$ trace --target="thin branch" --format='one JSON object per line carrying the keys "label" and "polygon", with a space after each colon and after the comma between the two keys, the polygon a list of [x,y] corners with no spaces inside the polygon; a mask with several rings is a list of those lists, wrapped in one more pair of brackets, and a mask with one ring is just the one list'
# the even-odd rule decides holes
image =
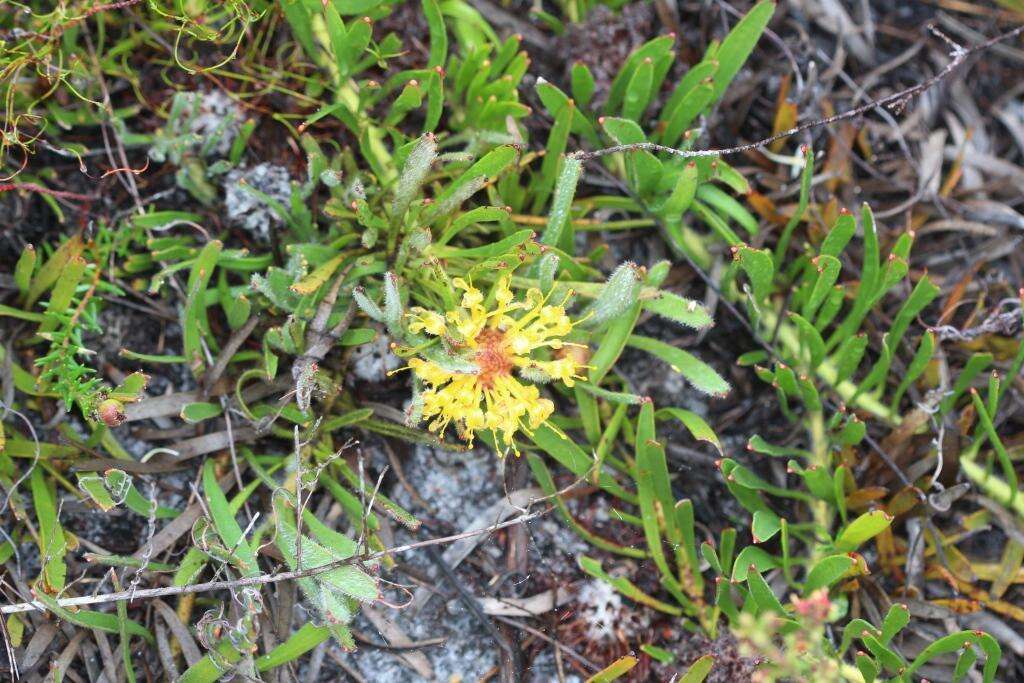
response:
{"label": "thin branch", "polygon": [[933,28],[933,32],[951,47],[951,61],[942,69],[927,79],[903,90],[828,117],[806,122],[758,141],[732,147],[701,150],[684,150],[649,142],[616,145],[596,150],[572,152],[569,156],[586,160],[622,152],[648,151],[661,152],[684,158],[691,158],[734,155],[767,146],[774,142],[811,129],[858,117],[874,109],[891,106],[901,110],[909,100],[930,89],[960,67],[971,56],[1024,34],[1024,24],[1014,29],[967,48],[960,46]]}
{"label": "thin branch", "polygon": [[[449,536],[415,542],[370,553],[362,554],[301,570],[273,573],[224,581],[213,581],[191,585],[120,591],[104,594],[61,599],[56,602],[62,607],[75,607],[102,604],[132,599],[140,599],[235,589],[250,586],[262,585],[311,577],[345,566],[363,562],[370,562],[391,554],[401,553],[424,547],[453,542],[477,535],[486,534],[540,517],[555,509],[549,506],[543,509],[492,525],[483,529],[469,531]],[[47,610],[41,602],[32,601],[0,607],[0,614],[6,614]]]}

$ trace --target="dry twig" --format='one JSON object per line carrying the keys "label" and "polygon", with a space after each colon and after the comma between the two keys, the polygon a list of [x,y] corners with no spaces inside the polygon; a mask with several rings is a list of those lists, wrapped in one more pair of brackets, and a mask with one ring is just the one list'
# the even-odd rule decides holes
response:
{"label": "dry twig", "polygon": [[576,151],[569,155],[584,161],[620,152],[651,151],[662,152],[684,158],[734,155],[767,146],[774,142],[803,132],[810,129],[828,125],[860,116],[876,108],[891,107],[898,112],[912,99],[933,87],[963,65],[968,58],[1024,34],[1024,24],[1014,29],[967,48],[961,46],[933,28],[933,32],[951,47],[951,61],[943,69],[921,82],[902,90],[834,115],[806,122],[757,141],[732,147],[700,150],[684,150],[649,142],[616,145],[592,151]]}

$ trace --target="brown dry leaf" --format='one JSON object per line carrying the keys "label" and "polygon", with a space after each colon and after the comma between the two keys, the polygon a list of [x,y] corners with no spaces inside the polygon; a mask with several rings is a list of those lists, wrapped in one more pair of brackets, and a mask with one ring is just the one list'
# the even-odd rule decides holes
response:
{"label": "brown dry leaf", "polygon": [[915,487],[905,487],[895,494],[892,499],[886,507],[888,513],[894,517],[898,517],[909,512],[920,503],[919,492]]}
{"label": "brown dry leaf", "polygon": [[[773,122],[772,135],[777,135],[796,126],[798,113],[796,103],[787,100],[791,84],[791,76],[788,72],[781,81],[776,101],[776,108]],[[788,141],[789,137],[778,139],[771,143],[769,149],[773,152],[778,153]]]}
{"label": "brown dry leaf", "polygon": [[[414,641],[400,628],[392,621],[393,615],[386,614],[382,611],[365,604],[362,608],[362,613],[374,626],[385,641],[399,648],[413,645]],[[391,653],[400,661],[419,675],[428,680],[434,680],[434,672],[429,660],[423,653],[415,650],[396,650]]]}
{"label": "brown dry leaf", "polygon": [[831,137],[823,170],[828,179],[825,184],[830,192],[837,192],[839,188],[850,183],[853,177],[853,169],[851,160],[852,146],[857,134],[857,128],[848,122],[844,122],[838,128],[835,135]]}
{"label": "brown dry leaf", "polygon": [[945,300],[937,325],[942,325],[947,324],[952,317],[961,302],[968,287],[972,283],[974,278],[982,264],[979,260],[973,264],[956,283]]}
{"label": "brown dry leaf", "polygon": [[1021,567],[1024,562],[1024,545],[1013,539],[1009,539],[1003,551],[1002,558],[998,566],[999,570],[997,575],[993,580],[989,591],[992,599],[1001,599],[1020,572]]}
{"label": "brown dry leaf", "polygon": [[983,590],[974,586],[972,582],[958,580],[954,580],[954,587],[969,597],[979,602],[987,609],[998,614],[1006,616],[1019,622],[1024,623],[1024,608],[1002,600],[992,600],[987,593]]}
{"label": "brown dry leaf", "polygon": [[935,605],[945,608],[956,614],[968,614],[980,611],[981,606],[978,601],[959,598],[953,598],[951,599],[937,599],[930,601]]}
{"label": "brown dry leaf", "polygon": [[1020,341],[1015,339],[996,334],[986,334],[971,340],[959,343],[959,346],[966,350],[974,352],[988,352],[992,353],[996,360],[1001,361],[1012,359],[1018,352]]}
{"label": "brown dry leaf", "polygon": [[857,489],[846,496],[846,505],[848,509],[855,510],[865,509],[873,503],[883,500],[889,493],[889,489],[881,486],[874,486]]}
{"label": "brown dry leaf", "polygon": [[754,211],[768,222],[780,225],[785,223],[785,217],[779,213],[774,202],[768,197],[756,191],[751,191],[746,198],[749,205]]}
{"label": "brown dry leaf", "polygon": [[930,421],[933,414],[917,406],[910,412],[904,415],[898,427],[885,437],[881,444],[882,449],[895,461],[899,462],[902,456],[909,446],[911,439],[918,430]]}
{"label": "brown dry leaf", "polygon": [[879,534],[875,537],[875,541],[878,554],[879,563],[885,573],[902,582],[904,577],[902,569],[902,562],[897,555],[896,543],[891,527],[887,527]]}

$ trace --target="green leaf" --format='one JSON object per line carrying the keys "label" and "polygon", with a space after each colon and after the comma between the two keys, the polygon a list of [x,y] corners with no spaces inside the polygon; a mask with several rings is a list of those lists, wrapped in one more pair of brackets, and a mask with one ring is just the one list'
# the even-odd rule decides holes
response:
{"label": "green leaf", "polygon": [[674,548],[681,547],[681,538],[675,524],[674,503],[664,449],[656,440],[653,403],[645,402],[642,407],[637,423],[635,449],[635,477],[644,531],[650,553],[661,574],[661,581],[670,589],[682,591],[667,561],[663,550],[662,537]]}
{"label": "green leaf", "polygon": [[67,569],[64,559],[67,550],[65,534],[58,518],[56,505],[52,489],[45,477],[43,466],[33,467],[29,478],[37,524],[39,553],[43,563],[41,575],[47,589],[56,593],[64,588]]}
{"label": "green leaf", "polygon": [[428,25],[430,41],[430,50],[427,68],[443,67],[448,55],[448,37],[440,7],[436,0],[424,0],[422,6],[424,15]]}
{"label": "green leaf", "polygon": [[589,361],[591,367],[588,374],[591,383],[597,387],[610,370],[621,354],[638,320],[641,309],[641,304],[637,303],[624,314],[610,323],[598,343],[598,347]]}
{"label": "green leaf", "polygon": [[327,627],[306,623],[283,643],[279,644],[269,652],[257,658],[255,662],[258,671],[264,672],[296,660],[329,638],[332,632]]}
{"label": "green leaf", "polygon": [[750,279],[753,296],[758,304],[764,302],[772,292],[772,285],[774,277],[774,267],[771,254],[767,249],[758,250],[742,245],[733,249],[733,258]]}
{"label": "green leaf", "polygon": [[[434,136],[428,133],[420,137],[415,143],[405,160],[402,171],[399,176],[394,189],[391,211],[392,224],[401,221],[411,203],[420,191],[428,173],[437,156],[437,146]],[[436,5],[433,0],[426,1],[436,9]],[[424,4],[425,11],[429,4]]]}
{"label": "green leaf", "polygon": [[[575,104],[572,100],[567,100],[563,106],[555,113],[555,121],[549,132],[544,156],[542,160],[539,179],[534,183],[535,193],[532,206],[535,212],[539,212],[546,205],[548,198],[553,190],[567,180],[558,172],[561,168],[563,173],[566,160],[564,157],[573,120],[577,116]],[[578,180],[578,174],[577,179],[572,181],[573,186],[568,194],[568,201],[570,205],[575,191],[575,184]],[[580,169],[570,169],[570,172],[578,172]],[[563,195],[562,202],[566,201]]]}
{"label": "green leaf", "polygon": [[732,580],[737,581],[742,581],[748,576],[749,568],[754,567],[757,572],[765,572],[779,567],[779,561],[759,546],[750,545],[743,548],[737,556],[732,566]]}
{"label": "green leaf", "polygon": [[609,585],[624,596],[634,601],[668,614],[679,616],[683,614],[680,608],[653,598],[642,591],[626,577],[612,577],[603,570],[599,561],[581,554],[578,558],[578,562],[582,570],[589,575],[600,580]]}
{"label": "green leaf", "polygon": [[844,209],[840,213],[835,223],[826,236],[820,248],[819,253],[824,256],[829,256],[837,258],[843,251],[856,232],[856,224],[855,219],[852,213]]}
{"label": "green leaf", "polygon": [[951,410],[962,395],[971,385],[977,375],[988,367],[994,359],[992,353],[973,353],[957,376],[953,384],[952,390],[945,395],[940,404],[940,414],[945,415]]}
{"label": "green leaf", "polygon": [[60,321],[60,316],[68,314],[70,306],[79,283],[84,275],[86,267],[86,261],[80,257],[73,257],[61,271],[57,279],[46,308],[48,314],[39,327],[39,333],[47,333],[56,330]]}
{"label": "green leaf", "polygon": [[880,668],[870,657],[867,653],[859,652],[855,656],[855,663],[866,683],[874,683],[880,672]]}
{"label": "green leaf", "polygon": [[1019,480],[1013,463],[1000,437],[986,406],[977,391],[972,388],[971,397],[979,422],[992,445],[1011,493],[1007,505],[1012,506],[1019,492]]}
{"label": "green leaf", "polygon": [[806,458],[810,458],[811,454],[807,451],[800,449],[778,446],[770,443],[765,440],[759,435],[754,435],[748,440],[747,449],[750,451],[775,457],[787,457],[796,456]]}
{"label": "green leaf", "polygon": [[[376,505],[394,519],[409,529],[414,530],[418,529],[421,523],[416,517],[388,497],[375,490],[374,486],[363,478],[343,461],[336,461],[336,467],[351,487],[357,491],[362,491],[366,499],[373,499]],[[370,417],[360,422],[369,428],[374,421]]]}
{"label": "green leaf", "polygon": [[110,493],[105,487],[103,477],[93,474],[79,475],[78,482],[79,489],[86,493],[91,500],[104,512],[111,510],[118,505],[118,501],[113,500]]}
{"label": "green leaf", "polygon": [[772,591],[770,587],[756,567],[752,564],[748,568],[746,577],[748,589],[758,606],[760,613],[772,612],[779,615],[786,614],[784,607]]}
{"label": "green leaf", "polygon": [[439,258],[453,258],[453,257],[484,260],[490,258],[502,256],[510,253],[517,247],[531,240],[534,236],[534,232],[528,228],[516,232],[503,239],[477,247],[463,248],[448,246],[432,245],[427,249],[428,253]]}
{"label": "green leaf", "polygon": [[643,299],[643,309],[696,330],[704,329],[711,326],[713,321],[706,308],[699,302],[685,298],[670,292],[660,291],[656,297]]}
{"label": "green leaf", "polygon": [[687,212],[695,197],[699,183],[697,164],[690,161],[679,173],[674,186],[672,192],[662,205],[657,207],[657,211],[665,220],[676,222],[680,221],[683,214]]}
{"label": "green leaf", "polygon": [[454,211],[470,195],[474,193],[489,178],[496,177],[511,165],[518,155],[518,149],[512,145],[502,145],[490,151],[446,187],[435,199],[434,208],[428,216],[427,222],[431,222]]}
{"label": "green leaf", "polygon": [[877,510],[863,514],[851,522],[839,535],[835,543],[836,549],[842,552],[850,552],[856,550],[864,543],[877,535],[889,527],[892,521],[892,517],[883,511]]}
{"label": "green leaf", "polygon": [[638,662],[637,658],[631,655],[627,655],[619,658],[610,665],[606,667],[588,679],[586,683],[610,683],[620,678],[634,668]]}
{"label": "green leaf", "polygon": [[820,559],[809,571],[804,586],[804,596],[808,595],[821,588],[830,587],[841,579],[850,569],[854,563],[854,559],[846,555],[833,555]]}
{"label": "green leaf", "polygon": [[[912,383],[918,379],[927,367],[933,356],[936,344],[934,332],[926,331],[922,336],[917,348],[903,375],[890,403],[890,409],[895,413],[903,396]],[[1024,344],[1020,347],[1024,350]]]}
{"label": "green leaf", "polygon": [[582,161],[576,157],[565,157],[555,186],[554,195],[548,217],[547,224],[540,238],[540,243],[551,246],[559,246],[563,244],[563,235],[568,230],[571,235],[570,218],[570,212],[571,206],[582,170]]}
{"label": "green leaf", "polygon": [[[65,621],[89,629],[94,629],[118,635],[122,630],[117,615],[81,609],[71,610],[61,607],[55,598],[41,591],[37,591],[34,596],[46,609]],[[123,625],[126,633],[141,637],[153,646],[155,639],[149,630],[132,620],[124,620]]]}
{"label": "green leaf", "polygon": [[1001,648],[998,643],[991,635],[978,631],[962,631],[938,639],[926,647],[920,653],[903,673],[909,681],[916,671],[929,661],[940,655],[954,653],[971,644],[977,645],[986,653],[986,662],[983,673],[983,680],[987,683],[993,682],[1001,656]]}
{"label": "green leaf", "polygon": [[195,375],[200,375],[205,367],[205,358],[201,344],[202,334],[208,327],[204,294],[222,249],[222,243],[216,239],[206,244],[197,257],[192,267],[186,287],[186,302],[183,310],[182,321],[183,352]]}
{"label": "green leaf", "polygon": [[614,271],[591,304],[581,315],[582,324],[589,328],[598,328],[611,320],[619,318],[636,305],[642,281],[641,271],[635,264],[628,262],[622,264]]}
{"label": "green leaf", "polygon": [[642,651],[656,661],[664,665],[670,664],[675,660],[675,656],[672,652],[660,647],[645,643],[640,646],[641,651]]}
{"label": "green leaf", "polygon": [[28,292],[31,282],[32,277],[37,261],[37,253],[33,245],[27,244],[19,257],[14,270],[14,278],[16,286],[21,294],[25,296]]}
{"label": "green leaf", "polygon": [[[595,459],[589,456],[573,441],[545,422],[530,435],[535,444],[578,477],[589,480],[594,480],[592,471],[595,465]],[[627,491],[606,472],[599,472],[597,476],[599,486],[622,500],[633,503],[637,503],[637,497]]]}
{"label": "green leaf", "polygon": [[646,58],[638,64],[629,81],[624,97],[621,114],[622,117],[636,121],[640,120],[649,102],[654,75],[654,67],[651,58]]}
{"label": "green leaf", "polygon": [[31,308],[44,292],[54,285],[71,262],[79,258],[84,248],[81,238],[77,235],[74,235],[62,243],[31,279],[25,302],[25,309]]}
{"label": "green leaf", "polygon": [[136,371],[126,376],[122,381],[114,390],[110,392],[109,396],[123,402],[133,402],[143,399],[142,393],[148,384],[149,378],[146,374]]}
{"label": "green leaf", "polygon": [[333,416],[325,420],[321,426],[321,431],[325,433],[331,433],[340,429],[360,423],[369,418],[374,414],[373,409],[369,408],[351,410],[340,415]]}
{"label": "green leaf", "polygon": [[[669,105],[663,110],[662,116],[665,126],[660,139],[662,144],[671,147],[677,146],[688,128],[699,115],[707,109],[714,99],[715,91],[711,81],[705,83],[701,83],[688,92],[675,106]],[[697,70],[696,66],[690,73]]]}
{"label": "green leaf", "polygon": [[825,343],[817,329],[806,319],[794,312],[789,312],[789,318],[796,326],[801,343],[801,353],[804,357],[800,360],[806,363],[806,368],[810,371],[815,371],[824,359],[826,352]]}
{"label": "green leaf", "polygon": [[812,319],[833,288],[840,272],[841,264],[837,258],[827,255],[821,255],[814,260],[814,264],[817,271],[817,276],[811,292],[802,309],[802,315],[808,319]]}
{"label": "green leaf", "polygon": [[247,577],[254,577],[261,574],[254,551],[244,537],[243,531],[236,521],[235,516],[217,480],[212,459],[207,459],[203,469],[203,487],[212,523],[224,546],[232,556],[240,572]]}
{"label": "green leaf", "polygon": [[188,423],[196,423],[219,416],[223,409],[219,403],[203,402],[195,402],[184,405],[180,413],[180,417]]}
{"label": "green leaf", "polygon": [[[279,491],[274,497],[275,520],[277,533],[275,543],[289,568],[294,571],[298,568],[299,556],[296,549],[301,550],[302,566],[307,568],[337,565],[331,569],[307,578],[298,579],[298,583],[303,592],[327,623],[343,626],[351,621],[359,602],[380,599],[378,581],[354,564],[342,564],[350,555],[331,551],[306,536],[299,536],[288,494]],[[352,648],[351,635],[347,629],[332,632],[345,648]]]}
{"label": "green leaf", "polygon": [[742,241],[729,225],[717,212],[713,210],[705,203],[695,200],[692,204],[692,210],[695,215],[710,228],[722,240],[732,247],[739,247],[743,245]]}
{"label": "green leaf", "polygon": [[902,672],[906,672],[906,664],[901,655],[894,650],[883,644],[874,635],[864,634],[860,638],[867,648],[884,667],[893,673]]}
{"label": "green leaf", "polygon": [[836,376],[834,382],[838,384],[844,382],[852,376],[859,366],[868,345],[868,340],[866,334],[860,333],[844,340],[834,355],[836,370]]}
{"label": "green leaf", "polygon": [[649,41],[637,49],[627,58],[626,62],[613,80],[605,105],[605,111],[609,113],[619,111],[636,69],[646,60],[658,64],[670,52],[674,43],[674,36],[660,36]]}
{"label": "green leaf", "polygon": [[692,663],[682,677],[678,679],[677,683],[703,683],[709,674],[714,664],[715,660],[714,655],[708,654],[702,656]]}
{"label": "green leaf", "polygon": [[884,619],[882,628],[881,639],[883,643],[888,643],[910,622],[910,613],[906,606],[895,602],[890,608]]}
{"label": "green leaf", "polygon": [[659,340],[632,334],[628,340],[628,345],[649,353],[669,364],[674,371],[678,372],[699,391],[714,396],[723,396],[729,392],[730,386],[715,370],[689,353]]}
{"label": "green leaf", "polygon": [[718,187],[708,183],[704,183],[697,188],[696,197],[702,202],[710,206],[723,217],[730,218],[746,230],[749,235],[756,235],[758,231],[758,220],[734,198],[726,193]]}
{"label": "green leaf", "polygon": [[594,78],[589,68],[581,62],[577,62],[573,64],[571,72],[571,89],[572,95],[579,107],[587,107],[590,103],[593,97],[596,87]]}
{"label": "green leaf", "polygon": [[377,330],[370,328],[350,328],[343,333],[338,339],[337,343],[341,346],[347,347],[358,346],[374,341],[378,335]]}
{"label": "green leaf", "polygon": [[720,455],[725,455],[717,435],[704,419],[695,413],[684,409],[673,407],[666,407],[658,410],[655,414],[656,419],[661,420],[674,418],[681,422],[695,439],[708,442],[714,446]]}
{"label": "green leaf", "polygon": [[773,260],[776,268],[782,269],[786,253],[794,230],[798,224],[804,217],[809,202],[814,163],[814,156],[813,149],[806,145],[803,149],[804,162],[801,177],[800,190],[797,207],[785,225],[777,243],[773,256]]}
{"label": "green leaf", "polygon": [[722,42],[715,56],[719,65],[713,79],[714,85],[714,101],[720,99],[751,53],[771,18],[775,8],[775,2],[764,1],[752,8],[737,24]]}
{"label": "green leaf", "polygon": [[763,543],[774,537],[781,527],[781,521],[777,515],[769,510],[758,510],[753,513],[751,528],[752,539],[754,543]]}

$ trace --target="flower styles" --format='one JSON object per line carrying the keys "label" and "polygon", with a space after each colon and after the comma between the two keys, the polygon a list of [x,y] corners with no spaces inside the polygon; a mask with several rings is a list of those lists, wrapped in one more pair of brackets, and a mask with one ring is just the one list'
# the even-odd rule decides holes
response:
{"label": "flower styles", "polygon": [[496,444],[505,452],[510,448],[518,454],[514,441],[516,432],[521,430],[528,434],[545,422],[555,409],[552,401],[541,397],[537,385],[521,382],[513,372],[526,373],[530,376],[561,381],[571,388],[585,367],[568,354],[549,360],[534,357],[534,353],[544,348],[557,352],[576,344],[564,340],[574,327],[562,305],[549,305],[539,289],[530,288],[523,300],[517,301],[510,287],[511,277],[503,276],[495,287],[495,304],[492,310],[486,309],[482,292],[461,278],[452,281],[456,288],[463,291],[460,305],[444,315],[415,306],[408,315],[410,332],[444,338],[465,363],[465,367],[451,368],[429,359],[413,358],[408,365],[427,387],[421,393],[423,418],[430,420],[428,429],[441,435],[453,422],[461,438],[471,443],[476,432],[486,429],[494,434]]}

